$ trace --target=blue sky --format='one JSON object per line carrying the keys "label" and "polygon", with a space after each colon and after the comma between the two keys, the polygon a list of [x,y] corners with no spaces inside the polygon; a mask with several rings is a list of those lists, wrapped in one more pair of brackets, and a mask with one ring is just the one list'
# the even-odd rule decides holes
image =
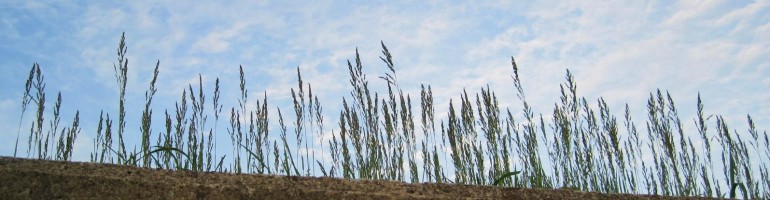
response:
{"label": "blue sky", "polygon": [[[336,120],[343,97],[349,95],[347,60],[353,60],[358,47],[370,84],[381,88],[385,82],[377,78],[387,71],[380,59],[380,40],[387,45],[394,58],[399,85],[415,99],[419,98],[420,84],[430,84],[434,92],[437,116],[444,117],[450,99],[457,99],[464,88],[473,94],[486,84],[497,93],[501,106],[520,111],[511,79],[510,56],[516,57],[527,99],[536,112],[548,116],[559,96],[559,84],[564,82],[565,68],[573,71],[579,93],[591,102],[602,96],[619,117],[627,102],[638,124],[644,123],[648,94],[659,88],[671,92],[686,128],[691,127],[699,91],[704,101],[706,114],[722,114],[734,129],[746,133],[746,114],[751,114],[759,129],[766,130],[770,121],[770,4],[766,1],[520,1],[447,2],[439,1],[319,1],[311,3],[286,1],[226,1],[174,2],[132,1],[125,3],[94,1],[25,1],[7,0],[0,2],[0,155],[11,155],[18,128],[24,82],[33,63],[39,63],[45,75],[49,103],[53,102],[58,91],[63,92],[62,125],[69,125],[76,110],[80,110],[82,131],[75,148],[75,160],[88,160],[100,111],[117,114],[118,92],[113,70],[118,42],[122,32],[126,33],[129,64],[127,91],[127,132],[139,131],[144,98],[155,62],[161,61],[154,105],[156,126],[161,125],[164,109],[170,110],[188,84],[196,84],[200,73],[210,99],[215,77],[222,79],[222,99],[226,110],[238,104],[238,65],[244,66],[251,101],[266,92],[273,114],[277,106],[286,112],[290,111],[290,88],[296,87],[296,67],[301,68],[304,81],[311,83],[324,108],[327,131],[337,130]],[[30,120],[22,121],[21,143],[25,146]]]}

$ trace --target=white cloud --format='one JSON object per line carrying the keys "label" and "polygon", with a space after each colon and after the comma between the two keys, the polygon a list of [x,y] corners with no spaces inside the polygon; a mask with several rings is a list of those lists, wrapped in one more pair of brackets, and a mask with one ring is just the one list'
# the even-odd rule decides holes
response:
{"label": "white cloud", "polygon": [[218,53],[229,50],[231,41],[234,37],[239,36],[246,35],[243,31],[248,28],[248,24],[244,23],[236,23],[228,28],[224,30],[213,31],[211,32],[203,38],[197,41],[193,46],[194,50],[202,51],[209,53]]}
{"label": "white cloud", "polygon": [[18,19],[14,19],[2,18],[2,30],[3,34],[10,38],[17,38],[20,36],[17,29],[16,24],[18,23]]}
{"label": "white cloud", "polygon": [[736,21],[745,21],[745,19],[751,19],[755,17],[755,15],[760,14],[763,9],[768,6],[768,1],[754,1],[745,7],[733,10],[716,20],[716,24],[721,25],[725,25],[733,23],[736,23]]}
{"label": "white cloud", "polygon": [[666,25],[675,26],[680,26],[689,21],[702,17],[709,15],[715,9],[726,1],[681,1],[683,2],[678,2],[677,9],[674,13],[665,23]]}
{"label": "white cloud", "polygon": [[108,29],[120,27],[122,24],[126,24],[129,19],[128,13],[121,9],[115,8],[110,9],[106,9],[102,7],[93,6],[89,6],[84,14],[82,20],[81,18],[83,27],[80,29],[78,29],[79,35],[84,38],[93,38],[97,36],[101,36],[104,29]]}

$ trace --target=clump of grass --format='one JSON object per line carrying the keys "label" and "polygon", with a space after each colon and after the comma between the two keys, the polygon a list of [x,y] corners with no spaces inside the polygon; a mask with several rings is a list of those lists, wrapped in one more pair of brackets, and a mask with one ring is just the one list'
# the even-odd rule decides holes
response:
{"label": "clump of grass", "polygon": [[[228,164],[217,150],[218,122],[224,106],[220,99],[219,77],[215,81],[212,107],[207,110],[203,78],[199,74],[197,91],[191,84],[183,92],[173,111],[165,110],[163,129],[154,137],[151,106],[160,65],[158,60],[146,94],[140,129],[142,141],[138,150],[127,151],[125,141],[125,93],[128,67],[127,50],[124,34],[118,46],[118,63],[114,65],[119,91],[117,137],[113,135],[113,120],[108,112],[101,111],[90,161],[181,170],[339,177],[350,179],[380,179],[410,182],[429,182],[535,188],[561,188],[609,193],[640,193],[676,196],[700,196],[756,199],[770,197],[769,143],[767,131],[758,131],[752,119],[748,114],[748,135],[729,128],[722,115],[704,115],[704,106],[698,94],[694,135],[686,132],[671,94],[660,90],[651,93],[647,102],[647,118],[640,131],[627,103],[622,118],[615,117],[602,97],[592,102],[579,96],[576,82],[571,72],[567,69],[559,101],[555,102],[551,119],[547,120],[527,103],[524,89],[515,60],[511,57],[512,81],[521,107],[519,112],[499,107],[497,95],[487,86],[475,94],[463,88],[458,99],[450,99],[446,116],[437,118],[431,85],[420,84],[419,120],[415,121],[410,94],[405,94],[398,82],[393,58],[383,41],[381,58],[388,71],[381,77],[388,92],[380,95],[370,87],[358,51],[353,62],[348,61],[350,95],[343,97],[337,128],[326,143],[315,143],[312,137],[324,137],[324,113],[317,96],[313,95],[311,84],[303,82],[300,67],[297,68],[297,87],[291,89],[294,119],[285,119],[280,107],[274,107],[278,117],[277,127],[271,127],[266,93],[250,109],[244,69],[240,67],[240,95],[236,106],[230,108],[229,126],[225,128],[233,147]],[[57,95],[49,130],[44,133],[45,85],[40,65],[34,63],[26,83],[18,134],[28,105],[36,105],[36,115],[31,124],[27,150],[28,158],[69,160],[80,129],[77,111],[70,127],[59,129],[62,94]],[[315,149],[329,154],[331,160],[318,159]],[[208,122],[209,111],[214,114],[214,122]]]}
{"label": "clump of grass", "polygon": [[[30,129],[30,134],[28,138],[28,144],[27,155],[36,155],[35,158],[40,159],[70,160],[72,154],[74,143],[80,130],[79,125],[79,111],[76,111],[72,126],[66,127],[59,133],[60,114],[62,101],[62,97],[61,92],[58,93],[53,112],[53,120],[49,121],[50,127],[44,136],[43,131],[43,124],[45,121],[45,102],[46,98],[45,91],[46,84],[39,64],[34,63],[30,71],[30,73],[25,85],[25,91],[22,102],[22,111],[19,129],[20,130],[24,114],[28,105],[34,101],[35,105],[37,106],[35,119],[32,123]],[[17,137],[14,152],[14,157],[18,149],[18,135]],[[33,97],[31,89],[35,92]]]}
{"label": "clump of grass", "polygon": [[[24,115],[26,112],[27,107],[31,102],[33,97],[29,95],[32,87],[33,86],[32,81],[37,73],[40,77],[39,66],[37,63],[34,63],[30,71],[29,76],[25,84],[25,91],[23,95],[22,104],[22,112],[20,116],[19,124],[17,132],[17,137],[15,143],[13,156],[15,157],[17,155],[18,145],[18,139],[20,135],[22,123],[23,118],[24,120]],[[29,155],[29,150],[28,153]]]}
{"label": "clump of grass", "polygon": [[[37,151],[37,159],[44,159],[45,157],[43,151],[47,149],[42,144],[43,139],[43,135],[42,135],[44,119],[45,103],[45,88],[44,77],[41,72],[39,65],[36,62],[31,69],[30,77],[27,81],[27,85],[31,85],[35,90],[35,96],[31,96],[28,88],[25,97],[29,97],[33,101],[34,101],[37,107],[36,112],[36,120],[34,120],[30,129],[29,144],[27,151],[28,154],[32,154],[34,155]],[[34,80],[32,79],[34,76]]]}

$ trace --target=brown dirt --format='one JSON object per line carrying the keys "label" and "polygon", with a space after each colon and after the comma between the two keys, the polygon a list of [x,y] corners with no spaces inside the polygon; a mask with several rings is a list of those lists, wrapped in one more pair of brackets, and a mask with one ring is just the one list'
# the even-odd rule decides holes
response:
{"label": "brown dirt", "polygon": [[606,194],[568,190],[529,189],[428,183],[418,184],[409,184],[395,181],[349,180],[334,178],[299,177],[285,176],[273,176],[250,174],[204,173],[151,169],[105,164],[36,160],[6,157],[0,157],[0,199],[700,199],[691,197],[670,197],[646,195],[614,194]]}

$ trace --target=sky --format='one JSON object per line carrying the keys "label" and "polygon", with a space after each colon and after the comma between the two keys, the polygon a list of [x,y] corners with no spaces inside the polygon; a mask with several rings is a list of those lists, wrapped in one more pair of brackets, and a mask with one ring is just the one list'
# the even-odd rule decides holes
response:
{"label": "sky", "polygon": [[32,111],[28,110],[20,123],[21,103],[25,80],[33,63],[39,63],[45,76],[49,119],[56,93],[62,93],[62,126],[70,125],[75,112],[79,111],[82,130],[76,141],[75,160],[87,161],[91,151],[100,112],[117,114],[118,91],[113,64],[117,62],[117,49],[121,34],[125,32],[129,65],[127,85],[127,132],[138,132],[145,96],[156,62],[161,63],[154,103],[155,132],[159,132],[164,110],[172,111],[183,90],[191,84],[197,84],[199,74],[210,99],[215,78],[221,79],[222,99],[226,110],[237,105],[239,65],[243,67],[251,101],[266,93],[272,115],[277,107],[288,113],[291,109],[291,88],[296,88],[297,68],[301,69],[303,81],[310,84],[323,105],[327,131],[334,132],[343,97],[349,97],[347,60],[353,61],[358,50],[370,85],[382,89],[386,82],[377,78],[387,72],[387,67],[380,59],[382,41],[392,54],[400,87],[414,99],[419,99],[420,84],[430,85],[433,90],[438,118],[445,118],[450,99],[457,101],[464,88],[471,94],[488,85],[497,95],[502,108],[521,111],[512,81],[511,57],[515,57],[527,99],[536,114],[550,115],[560,95],[559,84],[563,83],[566,70],[570,70],[578,84],[578,95],[583,96],[596,108],[596,98],[602,97],[618,117],[628,103],[637,124],[644,124],[648,96],[657,89],[669,91],[675,101],[685,127],[692,127],[698,93],[704,101],[706,115],[723,115],[732,129],[746,133],[746,115],[750,113],[759,130],[766,130],[770,124],[770,42],[770,2],[735,0],[696,1],[429,1],[315,1],[311,3],[290,1],[210,1],[160,2],[139,0],[118,3],[107,1],[28,1],[6,0],[0,3],[0,155],[11,155],[20,128],[21,149],[25,149]]}

